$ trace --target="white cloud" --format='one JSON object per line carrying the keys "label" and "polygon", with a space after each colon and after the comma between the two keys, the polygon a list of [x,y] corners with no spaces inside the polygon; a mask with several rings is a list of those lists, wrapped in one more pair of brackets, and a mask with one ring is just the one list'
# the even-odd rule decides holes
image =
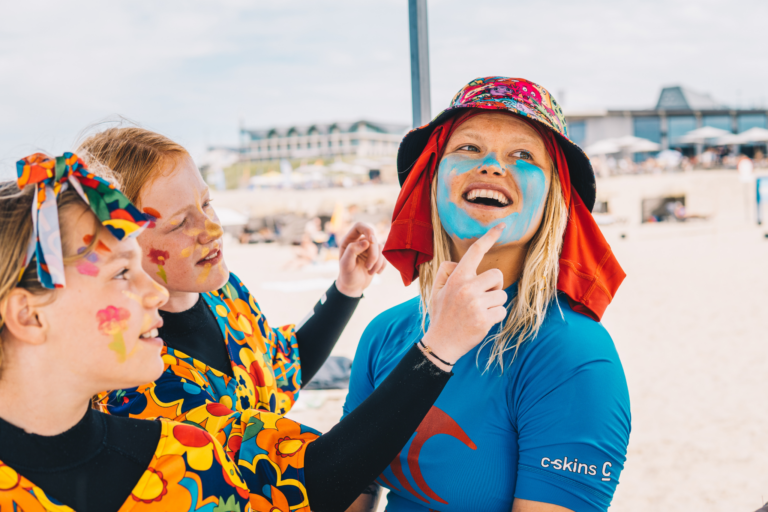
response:
{"label": "white cloud", "polygon": [[[388,121],[409,122],[411,112],[407,6],[405,0],[260,2],[232,1],[101,2],[92,0],[0,2],[4,24],[0,36],[0,172],[11,173],[14,160],[38,148],[57,153],[72,147],[75,137],[85,126],[113,114],[121,114],[168,135],[197,152],[210,143],[236,143],[239,119],[252,126],[366,117]],[[473,77],[494,74],[527,77],[556,92],[565,91],[565,108],[652,106],[662,85],[681,83],[712,94],[721,101],[748,105],[768,99],[763,32],[768,6],[763,0],[648,0],[641,2],[545,0],[534,2],[432,0],[429,4],[433,114],[444,108],[457,89]]]}

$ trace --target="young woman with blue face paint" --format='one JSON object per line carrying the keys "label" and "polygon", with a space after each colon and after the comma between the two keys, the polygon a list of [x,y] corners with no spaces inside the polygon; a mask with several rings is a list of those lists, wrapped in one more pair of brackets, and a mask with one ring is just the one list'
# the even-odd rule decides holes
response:
{"label": "young woman with blue face paint", "polygon": [[[496,273],[501,278],[507,298],[503,318],[487,332],[483,343],[463,356],[437,350],[437,355],[454,363],[454,377],[404,449],[376,481],[389,489],[387,510],[393,512],[482,510],[504,512],[606,511],[624,464],[630,428],[629,403],[625,377],[611,338],[598,321],[624,275],[589,213],[594,199],[594,179],[586,157],[568,140],[561,111],[544,89],[524,80],[491,77],[473,81],[455,96],[453,105],[428,125],[410,132],[401,144],[397,161],[402,187],[384,253],[408,284],[418,276],[421,296],[384,312],[369,325],[358,347],[344,411],[348,415],[377,387],[414,343],[432,346],[439,340],[469,332],[472,324],[446,326],[456,310],[445,306],[445,294],[479,238],[503,225],[499,238],[477,263],[477,275]],[[377,491],[375,485],[348,510],[358,512],[375,506]]]}
{"label": "young woman with blue face paint", "polygon": [[[505,227],[495,247],[487,256],[488,263],[502,261],[505,287],[519,278],[527,247],[540,225],[552,181],[552,163],[540,138],[532,128],[512,114],[491,112],[471,118],[459,127],[451,136],[438,169],[438,177],[435,181],[437,212],[444,230],[450,236],[452,261],[460,260],[472,242],[500,223],[504,223]],[[552,201],[562,202],[561,195]]]}

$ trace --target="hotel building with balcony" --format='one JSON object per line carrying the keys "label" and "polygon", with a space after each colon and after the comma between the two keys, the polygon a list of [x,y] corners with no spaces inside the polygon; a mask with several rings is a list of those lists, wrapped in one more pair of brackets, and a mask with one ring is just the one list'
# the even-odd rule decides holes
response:
{"label": "hotel building with balcony", "polygon": [[349,156],[361,158],[395,157],[401,140],[410,127],[404,124],[393,124],[360,120],[353,122],[337,122],[322,124],[297,125],[264,129],[251,129],[241,128],[241,161],[250,162],[274,161],[283,159],[292,160],[301,160],[324,159]]}
{"label": "hotel building with balcony", "polygon": [[719,128],[734,133],[741,133],[753,127],[768,128],[768,111],[764,108],[735,108],[719,103],[706,94],[699,93],[680,86],[664,87],[654,108],[635,110],[605,110],[589,112],[565,112],[570,138],[582,147],[586,147],[598,141],[610,138],[616,138],[630,135],[647,139],[660,144],[662,149],[677,149],[688,155],[693,155],[696,149],[694,144],[679,142],[679,138],[697,128],[709,126]]}

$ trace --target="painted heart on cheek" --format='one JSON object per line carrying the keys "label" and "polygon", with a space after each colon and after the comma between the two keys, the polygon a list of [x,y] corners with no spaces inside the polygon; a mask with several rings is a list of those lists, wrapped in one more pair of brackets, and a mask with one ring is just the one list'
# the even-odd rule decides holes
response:
{"label": "painted heart on cheek", "polygon": [[[515,165],[503,166],[490,155],[483,160],[446,157],[442,160],[438,168],[437,207],[442,226],[449,235],[461,239],[474,239],[482,236],[499,223],[506,223],[505,229],[496,244],[505,244],[520,240],[528,231],[531,225],[543,209],[546,198],[546,178],[541,168],[523,160],[518,160]],[[453,181],[466,172],[476,169],[481,165],[494,166],[507,172],[512,176],[520,191],[522,206],[519,210],[486,223],[482,223],[470,215],[462,204],[458,204],[452,199],[451,188]]]}

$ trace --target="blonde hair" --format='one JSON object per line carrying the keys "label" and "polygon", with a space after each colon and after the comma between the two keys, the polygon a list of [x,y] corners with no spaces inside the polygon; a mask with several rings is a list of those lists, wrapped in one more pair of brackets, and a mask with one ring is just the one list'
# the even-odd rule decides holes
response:
{"label": "blonde hair", "polygon": [[162,135],[139,127],[114,127],[92,135],[85,140],[77,150],[78,154],[82,152],[89,165],[98,162],[111,169],[115,174],[123,192],[130,201],[139,206],[139,197],[142,189],[158,177],[163,164],[170,160],[189,155],[186,149],[177,143]]}
{"label": "blonde hair", "polygon": [[[18,287],[26,290],[34,295],[50,295],[53,301],[55,291],[43,287],[38,278],[36,259],[33,257],[27,266],[23,267],[32,232],[33,224],[31,209],[34,198],[34,186],[28,186],[20,191],[15,181],[0,182],[0,259],[3,263],[0,267],[0,304],[4,303],[13,290]],[[72,217],[78,208],[83,214],[91,211],[76,191],[70,188],[60,194],[57,200],[61,230],[61,241],[64,254],[72,254],[64,257],[64,264],[69,265],[86,256],[93,248],[97,241],[97,227],[98,221],[95,215],[91,215],[94,226],[93,236],[85,251],[77,254],[65,243],[67,226],[74,221]],[[0,311],[0,373],[3,365],[3,331],[5,323],[4,311]]]}
{"label": "blonde hair", "polygon": [[[503,373],[505,353],[514,349],[511,361],[515,358],[522,343],[536,336],[546,316],[549,306],[556,297],[560,255],[564,233],[568,219],[568,213],[557,171],[554,166],[546,203],[540,227],[529,243],[522,274],[517,284],[518,293],[508,307],[509,313],[499,332],[483,342],[483,346],[493,342],[493,347],[485,369],[489,369],[497,362]],[[433,239],[434,255],[432,260],[419,265],[419,282],[422,305],[422,329],[424,329],[431,299],[431,291],[435,276],[441,264],[446,261],[451,261],[451,239],[442,226],[436,205],[437,175],[431,186],[431,219],[433,227]]]}

